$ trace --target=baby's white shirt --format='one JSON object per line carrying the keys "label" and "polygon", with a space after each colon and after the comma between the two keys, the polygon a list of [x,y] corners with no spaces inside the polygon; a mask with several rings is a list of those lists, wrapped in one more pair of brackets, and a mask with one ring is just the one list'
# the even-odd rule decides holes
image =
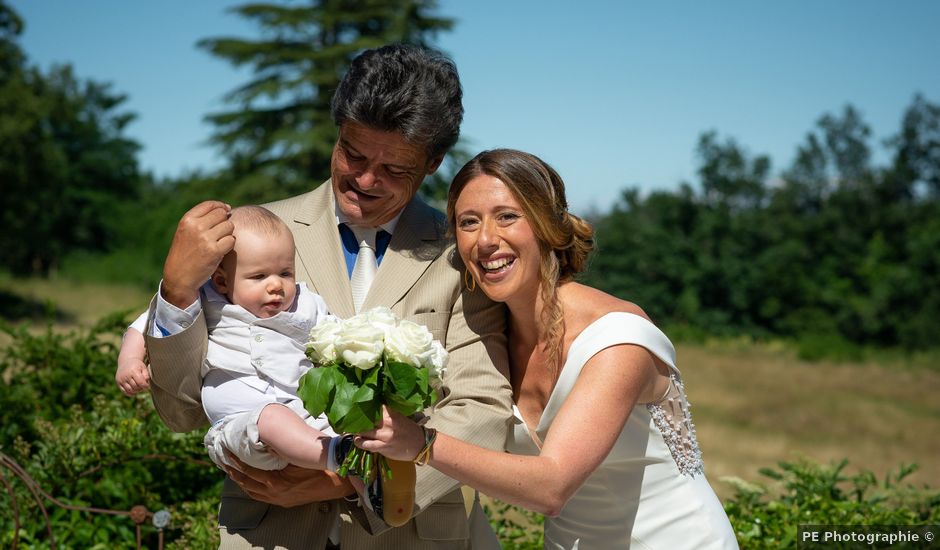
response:
{"label": "baby's white shirt", "polygon": [[208,283],[201,288],[204,295],[204,308],[209,336],[209,343],[201,374],[204,378],[211,370],[217,369],[236,374],[258,375],[262,379],[270,379],[289,391],[296,391],[299,379],[312,365],[305,353],[305,344],[309,339],[310,330],[328,315],[328,309],[323,299],[308,289],[304,283],[298,283],[295,300],[289,309],[268,318],[259,318],[240,306],[230,303]]}

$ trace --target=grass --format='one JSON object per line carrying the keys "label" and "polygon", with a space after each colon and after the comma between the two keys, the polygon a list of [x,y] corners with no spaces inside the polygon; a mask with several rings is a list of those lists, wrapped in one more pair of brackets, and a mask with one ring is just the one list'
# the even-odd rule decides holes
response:
{"label": "grass", "polygon": [[719,481],[721,477],[734,475],[747,480],[761,480],[757,469],[801,456],[825,463],[847,458],[850,462],[848,473],[866,468],[882,478],[902,464],[917,463],[920,469],[907,479],[914,484],[940,485],[940,441],[934,435],[940,425],[940,368],[911,363],[900,358],[874,362],[809,362],[798,360],[792,350],[771,346],[686,345],[678,347],[679,366],[683,373],[710,482],[722,498],[732,493],[731,488]]}
{"label": "grass", "polygon": [[[907,481],[940,487],[940,440],[934,435],[940,425],[940,366],[935,355],[906,356],[894,352],[863,362],[809,362],[798,359],[794,350],[784,345],[726,341],[715,343],[678,345],[678,356],[704,457],[708,479],[722,498],[732,495],[732,488],[719,480],[726,475],[753,481],[764,481],[757,470],[801,455],[823,463],[848,458],[849,472],[867,468],[882,478],[902,464],[917,463],[920,468]],[[79,283],[60,280],[15,279],[0,275],[0,305],[10,309],[0,311],[6,320],[21,321],[30,318],[40,326],[44,325],[42,311],[47,300],[55,303],[59,327],[89,326],[103,315],[118,310],[141,311],[153,295],[146,289],[131,286]]]}
{"label": "grass", "polygon": [[42,279],[34,278],[22,279],[0,274],[0,315],[8,321],[17,322],[25,321],[43,327],[47,321],[49,310],[53,310],[57,325],[64,329],[90,326],[104,315],[121,310],[128,310],[138,313],[147,307],[154,292],[137,286],[78,282],[58,278]]}

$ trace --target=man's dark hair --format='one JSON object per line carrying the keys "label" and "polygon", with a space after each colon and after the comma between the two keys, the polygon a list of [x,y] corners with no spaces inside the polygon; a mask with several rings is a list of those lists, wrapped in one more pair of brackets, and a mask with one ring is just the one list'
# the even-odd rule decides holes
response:
{"label": "man's dark hair", "polygon": [[430,158],[443,154],[457,142],[463,114],[462,92],[456,67],[452,61],[439,52],[418,46],[403,44],[392,44],[363,52],[355,58],[335,93],[331,104],[334,123],[338,126],[347,121],[352,121],[377,130],[398,132],[411,144],[425,147]]}

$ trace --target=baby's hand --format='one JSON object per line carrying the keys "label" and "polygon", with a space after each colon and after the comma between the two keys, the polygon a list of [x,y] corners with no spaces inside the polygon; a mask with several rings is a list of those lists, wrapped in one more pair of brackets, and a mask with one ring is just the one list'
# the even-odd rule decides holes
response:
{"label": "baby's hand", "polygon": [[147,366],[142,360],[135,358],[120,363],[116,372],[115,377],[117,384],[123,393],[128,396],[132,396],[149,389],[150,374]]}

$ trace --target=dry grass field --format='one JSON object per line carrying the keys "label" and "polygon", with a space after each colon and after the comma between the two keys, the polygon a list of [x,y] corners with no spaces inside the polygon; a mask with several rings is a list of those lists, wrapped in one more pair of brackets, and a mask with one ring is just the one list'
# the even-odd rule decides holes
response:
{"label": "dry grass field", "polygon": [[[141,288],[129,286],[77,283],[56,279],[15,279],[0,275],[0,294],[15,302],[14,309],[16,313],[33,313],[34,320],[42,324],[43,307],[46,302],[54,303],[63,328],[78,326],[89,326],[103,316],[118,310],[127,310],[142,311],[148,304],[153,293]],[[0,311],[6,319],[9,315],[4,311]]]}
{"label": "dry grass field", "polygon": [[[807,362],[798,360],[793,352],[783,346],[722,342],[708,345],[678,345],[679,365],[684,377],[710,482],[723,498],[731,495],[731,487],[719,481],[722,476],[735,476],[752,481],[763,481],[757,469],[803,456],[822,462],[850,459],[847,473],[869,468],[880,478],[902,464],[914,462],[921,467],[908,481],[940,487],[940,387],[940,365],[932,363],[939,355],[909,359],[899,358],[866,363]],[[147,305],[151,294],[140,288],[0,278],[0,294],[39,305],[48,299],[56,303],[63,329],[89,325],[106,313],[124,309],[139,310]],[[0,334],[0,348],[7,343]]]}
{"label": "dry grass field", "polygon": [[930,365],[930,359],[894,360],[872,363],[801,362],[787,349],[753,345],[734,346],[727,343],[709,346],[679,346],[679,364],[684,376],[709,480],[722,497],[730,494],[730,488],[718,480],[723,476],[735,476],[750,480],[766,480],[757,469],[802,456],[824,463],[849,459],[848,473],[868,468],[880,479],[903,463],[917,463],[921,468],[906,480],[918,485],[940,486],[940,404],[940,365]]}

